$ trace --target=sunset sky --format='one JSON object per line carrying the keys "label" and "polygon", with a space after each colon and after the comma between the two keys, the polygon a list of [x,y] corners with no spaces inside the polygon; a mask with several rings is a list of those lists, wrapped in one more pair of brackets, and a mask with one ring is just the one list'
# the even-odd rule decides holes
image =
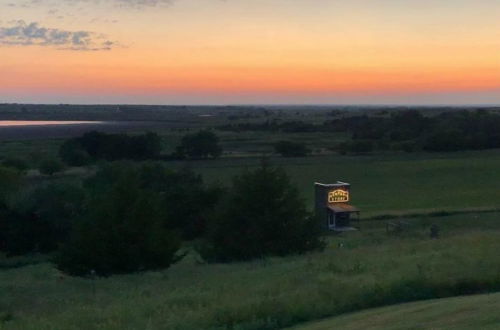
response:
{"label": "sunset sky", "polygon": [[0,0],[0,102],[75,103],[206,104],[496,104],[500,104],[500,0],[119,0]]}

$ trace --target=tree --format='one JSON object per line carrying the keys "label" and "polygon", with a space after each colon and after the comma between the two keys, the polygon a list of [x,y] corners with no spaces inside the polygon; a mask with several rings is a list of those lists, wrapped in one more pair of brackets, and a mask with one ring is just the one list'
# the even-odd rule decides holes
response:
{"label": "tree", "polygon": [[168,169],[160,163],[152,162],[143,163],[139,165],[131,162],[115,162],[101,166],[92,178],[88,179],[85,185],[91,195],[99,194],[118,182],[123,176],[132,175],[139,177],[140,187],[160,196],[163,213],[162,222],[166,228],[180,233],[184,239],[192,239],[200,237],[205,232],[207,216],[215,206],[221,194],[221,190],[218,186],[207,187],[202,180],[201,176],[186,168],[178,171]]}
{"label": "tree", "polygon": [[54,174],[63,170],[64,168],[64,164],[60,161],[58,159],[52,158],[47,158],[49,159],[42,160],[39,166],[39,172],[43,174],[52,176]]}
{"label": "tree", "polygon": [[155,269],[166,268],[175,261],[175,254],[180,245],[180,241],[173,232],[166,229],[162,222],[164,214],[160,195],[141,188],[140,180],[137,174],[132,171],[127,171],[108,189],[97,195],[91,200],[87,208],[87,212],[75,229],[71,238],[62,248],[56,260],[59,269],[73,275],[87,275],[93,271],[100,275],[106,276],[117,273],[124,273]]}
{"label": "tree", "polygon": [[303,157],[307,156],[310,152],[310,151],[304,144],[292,142],[290,141],[281,141],[277,143],[276,143],[274,147],[276,152],[280,154],[284,157]]}
{"label": "tree", "polygon": [[260,168],[235,177],[226,198],[219,207],[219,211],[213,217],[209,225],[207,237],[207,244],[201,252],[205,257],[220,261],[244,260],[274,255],[280,256],[308,251],[322,247],[319,222],[315,221],[307,211],[304,201],[300,197],[298,191],[291,183],[290,179],[284,170],[280,168],[274,168],[264,163]]}
{"label": "tree", "polygon": [[177,149],[176,153],[178,158],[204,159],[205,158],[218,158],[222,153],[222,149],[219,145],[219,139],[215,133],[205,130],[203,130],[196,133],[192,134],[185,135],[182,139],[181,144]]}

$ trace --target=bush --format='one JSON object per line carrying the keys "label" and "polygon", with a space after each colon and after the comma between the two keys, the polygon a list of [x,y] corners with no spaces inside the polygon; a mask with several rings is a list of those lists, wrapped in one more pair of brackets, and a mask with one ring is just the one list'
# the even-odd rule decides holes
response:
{"label": "bush", "polygon": [[41,161],[39,166],[39,170],[41,174],[53,176],[52,175],[63,170],[64,168],[64,164],[60,161],[57,159],[46,159]]}
{"label": "bush", "polygon": [[53,183],[36,188],[21,198],[10,208],[3,204],[0,220],[0,249],[10,255],[18,255],[35,252],[50,252],[54,250],[68,237],[73,221],[81,212],[82,201],[85,197],[81,187],[71,184]]}
{"label": "bush", "polygon": [[300,143],[297,143],[289,141],[281,141],[274,145],[275,151],[275,152],[280,154],[284,157],[304,157],[308,155],[311,151],[304,145]]}
{"label": "bush", "polygon": [[7,198],[11,196],[13,192],[14,192],[20,187],[21,183],[21,177],[18,171],[12,168],[0,167],[0,203],[7,203]]}
{"label": "bush", "polygon": [[81,166],[88,165],[92,160],[90,156],[86,150],[84,150],[82,146],[74,139],[71,139],[64,142],[61,146],[59,150],[59,155],[63,162],[70,166]]}
{"label": "bush", "polygon": [[16,169],[22,172],[26,171],[29,167],[28,162],[27,164],[26,160],[19,158],[7,158],[2,162],[2,166]]}
{"label": "bush", "polygon": [[79,185],[67,183],[52,183],[35,188],[18,200],[12,210],[5,211],[5,216],[1,218],[3,229],[3,243],[1,249],[11,255],[19,255],[34,252],[40,252],[44,253],[56,250],[68,237],[75,219],[81,214],[84,198],[84,191]]}
{"label": "bush", "polygon": [[270,167],[264,163],[262,167],[234,178],[231,188],[209,225],[207,239],[207,246],[201,252],[205,257],[220,261],[244,260],[274,255],[280,256],[313,250],[321,247],[319,222],[315,221],[307,212],[304,201],[300,197],[298,191],[291,183],[289,178],[283,169]]}
{"label": "bush", "polygon": [[164,215],[162,202],[159,194],[141,188],[140,178],[133,170],[124,172],[112,187],[95,196],[90,202],[83,220],[76,226],[71,238],[62,248],[55,262],[59,269],[70,274],[84,276],[94,271],[99,275],[107,276],[116,273],[124,273],[155,269],[165,268],[174,262],[174,256],[180,245],[179,239],[163,225]]}
{"label": "bush", "polygon": [[215,133],[205,130],[197,132],[199,133],[185,135],[182,139],[181,144],[178,148],[177,146],[176,154],[177,158],[203,159],[210,158],[218,158],[222,153],[222,149],[219,145],[219,139]]}

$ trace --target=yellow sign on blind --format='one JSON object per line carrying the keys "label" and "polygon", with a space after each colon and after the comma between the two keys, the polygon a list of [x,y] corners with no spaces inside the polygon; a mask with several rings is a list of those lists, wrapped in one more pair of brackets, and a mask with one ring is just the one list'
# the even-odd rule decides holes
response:
{"label": "yellow sign on blind", "polygon": [[349,202],[349,192],[345,190],[339,189],[332,191],[329,192],[328,197],[328,203],[332,203]]}

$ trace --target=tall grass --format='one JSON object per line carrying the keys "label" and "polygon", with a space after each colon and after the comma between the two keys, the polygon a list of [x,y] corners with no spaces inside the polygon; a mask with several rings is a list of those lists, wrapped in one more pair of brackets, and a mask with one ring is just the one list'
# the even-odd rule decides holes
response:
{"label": "tall grass", "polygon": [[428,219],[410,219],[412,226],[400,236],[386,236],[383,222],[366,223],[361,232],[328,237],[329,246],[325,252],[284,258],[276,258],[236,264],[201,264],[193,254],[169,270],[91,280],[63,276],[47,263],[0,271],[0,312],[8,317],[0,326],[9,329],[273,329],[365,308],[422,299],[500,290],[500,260],[498,256],[500,227],[499,214],[481,214],[476,218],[469,215],[460,215],[431,219],[438,222],[443,236],[439,240],[428,239]]}

